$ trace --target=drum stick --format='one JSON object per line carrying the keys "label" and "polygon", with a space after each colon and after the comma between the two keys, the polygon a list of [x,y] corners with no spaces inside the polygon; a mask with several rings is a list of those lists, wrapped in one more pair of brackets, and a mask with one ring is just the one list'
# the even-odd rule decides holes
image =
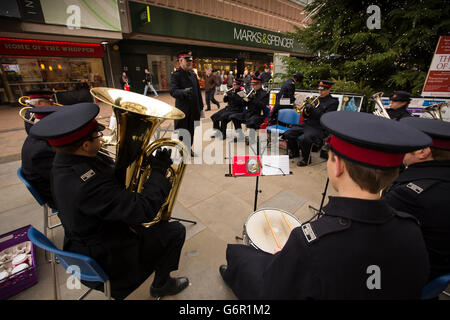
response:
{"label": "drum stick", "polygon": [[277,246],[281,249],[281,248],[280,244],[272,227],[268,217],[267,216],[265,210],[264,213],[265,217],[270,229],[275,241],[276,241]]}
{"label": "drum stick", "polygon": [[291,231],[292,231],[292,227],[288,221],[284,213],[282,212],[284,211],[280,211],[286,224],[287,224],[290,230]]}

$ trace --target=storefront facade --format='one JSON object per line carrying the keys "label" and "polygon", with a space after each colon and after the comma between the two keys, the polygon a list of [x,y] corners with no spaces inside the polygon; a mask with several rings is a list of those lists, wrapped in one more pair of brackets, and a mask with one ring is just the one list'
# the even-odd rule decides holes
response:
{"label": "storefront facade", "polygon": [[169,90],[170,74],[177,68],[176,53],[181,50],[188,49],[192,51],[194,58],[194,70],[198,74],[201,87],[205,69],[209,67],[216,71],[223,71],[227,75],[231,70],[234,76],[241,75],[245,69],[255,72],[261,72],[264,65],[273,65],[273,56],[275,52],[286,52],[294,55],[305,56],[309,55],[303,47],[292,38],[283,34],[207,17],[174,10],[162,7],[129,1],[129,18],[132,32],[124,36],[125,40],[119,43],[122,66],[123,71],[127,72],[132,86],[132,91],[139,92],[143,90],[144,69],[148,67],[153,76],[153,84],[156,90]]}
{"label": "storefront facade", "polygon": [[105,86],[105,75],[103,63],[103,50],[101,44],[96,44],[18,39],[0,38],[0,56],[1,76],[6,97],[2,97],[2,100],[15,101],[27,91],[40,89],[47,90],[74,90],[80,82],[85,82],[93,86]]}

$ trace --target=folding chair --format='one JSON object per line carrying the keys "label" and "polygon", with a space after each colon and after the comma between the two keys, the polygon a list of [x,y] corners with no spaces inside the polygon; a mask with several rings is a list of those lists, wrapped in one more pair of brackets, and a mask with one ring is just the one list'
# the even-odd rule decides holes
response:
{"label": "folding chair", "polygon": [[431,299],[436,298],[442,293],[447,296],[450,296],[450,293],[446,292],[445,290],[448,286],[450,283],[450,273],[445,275],[444,275],[437,278],[431,281],[427,284],[423,290],[421,299],[425,300],[426,299]]}
{"label": "folding chair", "polygon": [[49,225],[49,218],[57,214],[57,210],[53,209],[51,209],[51,213],[48,212],[50,212],[50,208],[46,202],[43,199],[38,192],[28,181],[23,175],[22,169],[21,167],[17,169],[17,174],[19,178],[25,185],[29,191],[33,196],[38,203],[40,205],[43,207],[44,223],[44,233],[47,238],[48,234],[48,230],[54,229],[55,228],[62,225],[59,223],[53,225]]}
{"label": "folding chair", "polygon": [[[109,278],[103,270],[92,258],[79,254],[57,249],[53,243],[45,236],[35,228],[30,228],[28,231],[28,237],[33,244],[50,253],[51,257],[55,301],[61,298],[58,282],[58,275],[56,269],[56,258],[58,258],[60,264],[67,271],[69,267],[72,268],[76,267],[77,268],[70,271],[75,271],[74,275],[81,280],[89,282],[100,282],[104,284],[104,292],[107,299],[111,300],[111,288]],[[81,296],[77,300],[81,300],[87,296],[92,291],[91,287]]]}

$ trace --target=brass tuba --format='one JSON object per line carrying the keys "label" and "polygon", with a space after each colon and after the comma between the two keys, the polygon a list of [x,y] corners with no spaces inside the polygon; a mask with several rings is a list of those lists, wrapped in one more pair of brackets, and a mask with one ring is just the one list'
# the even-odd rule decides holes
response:
{"label": "brass tuba", "polygon": [[438,120],[443,120],[442,113],[442,108],[448,106],[448,103],[446,102],[442,102],[423,108],[422,111],[423,113],[427,113],[431,115],[433,119]]}
{"label": "brass tuba", "polygon": [[119,181],[124,184],[127,190],[138,193],[142,192],[145,183],[149,177],[151,170],[149,159],[152,153],[160,147],[175,147],[179,150],[181,157],[180,162],[176,167],[174,163],[167,171],[167,176],[172,186],[169,195],[153,220],[142,224],[145,227],[149,227],[162,220],[169,220],[185,170],[185,157],[187,153],[187,149],[181,141],[174,140],[167,138],[156,140],[150,143],[151,137],[161,123],[167,119],[181,119],[185,116],[183,112],[159,100],[128,91],[103,87],[97,87],[90,90],[91,94],[97,99],[111,106],[117,121],[115,134],[117,142],[109,145],[115,145],[115,173]]}
{"label": "brass tuba", "polygon": [[[18,99],[18,103],[23,106],[25,106],[23,108],[19,110],[19,117],[23,119],[24,121],[33,125],[36,121],[36,120],[33,113],[29,113],[28,118],[27,117],[26,111],[33,108],[33,107],[30,102],[30,97],[28,96],[22,96]],[[62,105],[52,101],[51,105],[62,106]]]}
{"label": "brass tuba", "polygon": [[390,117],[383,105],[382,100],[381,102],[381,97],[383,94],[383,92],[379,92],[372,95],[371,100],[375,102],[375,107],[373,113],[374,115],[384,117],[390,119]]}

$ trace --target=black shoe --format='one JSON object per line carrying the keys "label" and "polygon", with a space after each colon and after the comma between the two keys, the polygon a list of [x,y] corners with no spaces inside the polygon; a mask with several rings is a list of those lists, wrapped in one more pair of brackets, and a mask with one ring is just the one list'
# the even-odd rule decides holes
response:
{"label": "black shoe", "polygon": [[226,266],[228,265],[221,265],[219,268],[219,272],[222,277],[223,279],[226,272],[228,267]]}
{"label": "black shoe", "polygon": [[299,157],[300,155],[296,153],[290,152],[289,155],[289,159],[291,159]]}
{"label": "black shoe", "polygon": [[297,166],[301,167],[306,166],[309,164],[311,164],[312,161],[311,158],[307,164],[306,161],[303,159],[297,162]]}
{"label": "black shoe", "polygon": [[183,290],[189,285],[189,281],[188,278],[184,277],[180,277],[176,278],[169,278],[169,279],[164,286],[160,288],[156,288],[152,285],[150,288],[150,293],[152,297],[156,298],[160,298],[169,295],[175,295],[182,291]]}

